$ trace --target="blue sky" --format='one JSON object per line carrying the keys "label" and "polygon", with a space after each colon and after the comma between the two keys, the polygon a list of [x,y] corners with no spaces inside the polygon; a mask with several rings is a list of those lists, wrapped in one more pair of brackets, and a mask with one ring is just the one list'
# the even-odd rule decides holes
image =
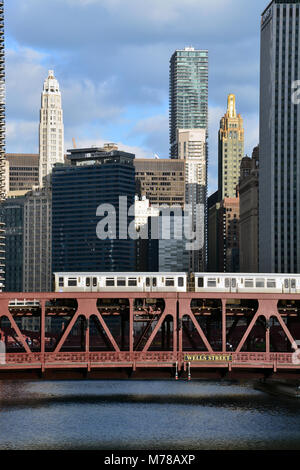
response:
{"label": "blue sky", "polygon": [[209,50],[209,193],[216,189],[217,181],[217,134],[220,120],[226,109],[227,94],[236,93],[238,110],[244,119],[245,131],[245,152],[251,154],[253,148],[258,142],[259,74],[259,53],[260,15],[269,2],[258,0],[209,0],[107,0],[6,0],[5,14],[6,40],[7,132],[7,152],[38,152],[38,134],[40,95],[48,69],[54,69],[62,91],[66,149],[72,147],[72,137],[76,138],[78,146],[117,142],[121,148],[135,152],[137,157],[151,157],[156,153],[163,158],[169,157],[169,111],[168,107],[169,85],[169,59],[174,50],[189,46]]}

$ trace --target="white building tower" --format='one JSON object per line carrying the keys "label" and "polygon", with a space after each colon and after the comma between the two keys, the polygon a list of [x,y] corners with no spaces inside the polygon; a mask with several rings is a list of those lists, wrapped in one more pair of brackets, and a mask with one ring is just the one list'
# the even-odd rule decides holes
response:
{"label": "white building tower", "polygon": [[40,156],[39,171],[40,187],[44,186],[45,184],[44,178],[52,173],[52,169],[55,163],[64,163],[64,136],[63,115],[61,97],[61,93],[59,88],[59,84],[54,75],[54,71],[49,69],[48,78],[45,80],[41,100],[40,122],[39,143],[39,152]]}

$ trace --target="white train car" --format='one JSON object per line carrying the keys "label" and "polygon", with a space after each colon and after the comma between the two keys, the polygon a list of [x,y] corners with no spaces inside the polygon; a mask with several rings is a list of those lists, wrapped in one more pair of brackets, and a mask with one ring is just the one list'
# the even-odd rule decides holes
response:
{"label": "white train car", "polygon": [[113,272],[97,273],[78,273],[66,272],[64,273],[54,273],[55,292],[186,292],[187,288],[187,273],[117,273]]}
{"label": "white train car", "polygon": [[195,273],[195,292],[213,292],[242,293],[285,293],[287,294],[300,293],[300,276],[293,274],[243,274],[237,273],[233,274],[227,273]]}

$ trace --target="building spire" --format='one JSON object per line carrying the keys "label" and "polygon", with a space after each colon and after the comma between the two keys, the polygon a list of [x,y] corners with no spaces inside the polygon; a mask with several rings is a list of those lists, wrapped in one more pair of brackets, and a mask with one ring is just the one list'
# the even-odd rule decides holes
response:
{"label": "building spire", "polygon": [[41,98],[39,151],[40,157],[39,171],[40,187],[44,186],[45,180],[46,177],[51,174],[53,166],[57,163],[64,163],[64,136],[63,113],[61,99],[61,94],[58,80],[55,77],[53,70],[49,70],[48,75],[44,82]]}
{"label": "building spire", "polygon": [[233,118],[237,117],[236,108],[236,99],[234,94],[229,94],[228,96],[228,100],[227,113],[229,118]]}

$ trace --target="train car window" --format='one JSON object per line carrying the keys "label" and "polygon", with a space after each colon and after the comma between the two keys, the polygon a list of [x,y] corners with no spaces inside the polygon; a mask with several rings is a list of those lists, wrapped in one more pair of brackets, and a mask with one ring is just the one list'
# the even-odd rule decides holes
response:
{"label": "train car window", "polygon": [[166,278],[166,287],[173,287],[175,283],[174,284],[174,279],[172,278]]}
{"label": "train car window", "polygon": [[71,287],[76,287],[77,285],[77,279],[75,278],[68,278],[68,286]]}
{"label": "train car window", "polygon": [[294,289],[296,288],[296,281],[297,280],[293,279],[291,281],[291,288]]}
{"label": "train car window", "polygon": [[199,277],[198,280],[198,287],[203,288],[204,286],[204,279],[203,277]]}
{"label": "train car window", "polygon": [[256,279],[256,288],[264,288],[265,286],[265,280],[263,279]]}
{"label": "train car window", "polygon": [[183,287],[184,285],[184,278],[183,277],[179,277],[178,280],[178,287]]}
{"label": "train car window", "polygon": [[230,279],[229,278],[225,278],[225,288],[229,288],[230,286]]}
{"label": "train car window", "polygon": [[86,287],[90,287],[91,281],[90,277],[87,277],[86,280]]}
{"label": "train car window", "polygon": [[124,278],[117,278],[117,286],[124,287],[122,286],[126,286],[126,279]]}
{"label": "train car window", "polygon": [[254,287],[254,283],[253,279],[245,279],[245,288],[252,288]]}
{"label": "train car window", "polygon": [[267,279],[267,288],[276,288],[276,280],[272,279]]}
{"label": "train car window", "polygon": [[64,279],[65,278],[61,277],[59,279],[59,287],[64,287]]}
{"label": "train car window", "polygon": [[237,280],[234,278],[232,278],[231,283],[232,283],[232,287],[235,288],[236,288],[237,284]]}
{"label": "train car window", "polygon": [[285,288],[289,288],[289,279],[285,279],[284,282],[284,286]]}
{"label": "train car window", "polygon": [[109,287],[113,287],[115,286],[115,282],[114,278],[106,278],[106,286]]}
{"label": "train car window", "polygon": [[97,278],[95,277],[93,277],[93,287],[97,287]]}
{"label": "train car window", "polygon": [[150,279],[148,276],[146,279],[146,287],[150,287]]}
{"label": "train car window", "polygon": [[153,287],[157,287],[157,278],[155,277],[153,277],[152,282]]}
{"label": "train car window", "polygon": [[216,287],[216,279],[208,279],[207,283],[207,287]]}
{"label": "train car window", "polygon": [[129,278],[128,282],[128,286],[137,286],[137,282],[136,278]]}

